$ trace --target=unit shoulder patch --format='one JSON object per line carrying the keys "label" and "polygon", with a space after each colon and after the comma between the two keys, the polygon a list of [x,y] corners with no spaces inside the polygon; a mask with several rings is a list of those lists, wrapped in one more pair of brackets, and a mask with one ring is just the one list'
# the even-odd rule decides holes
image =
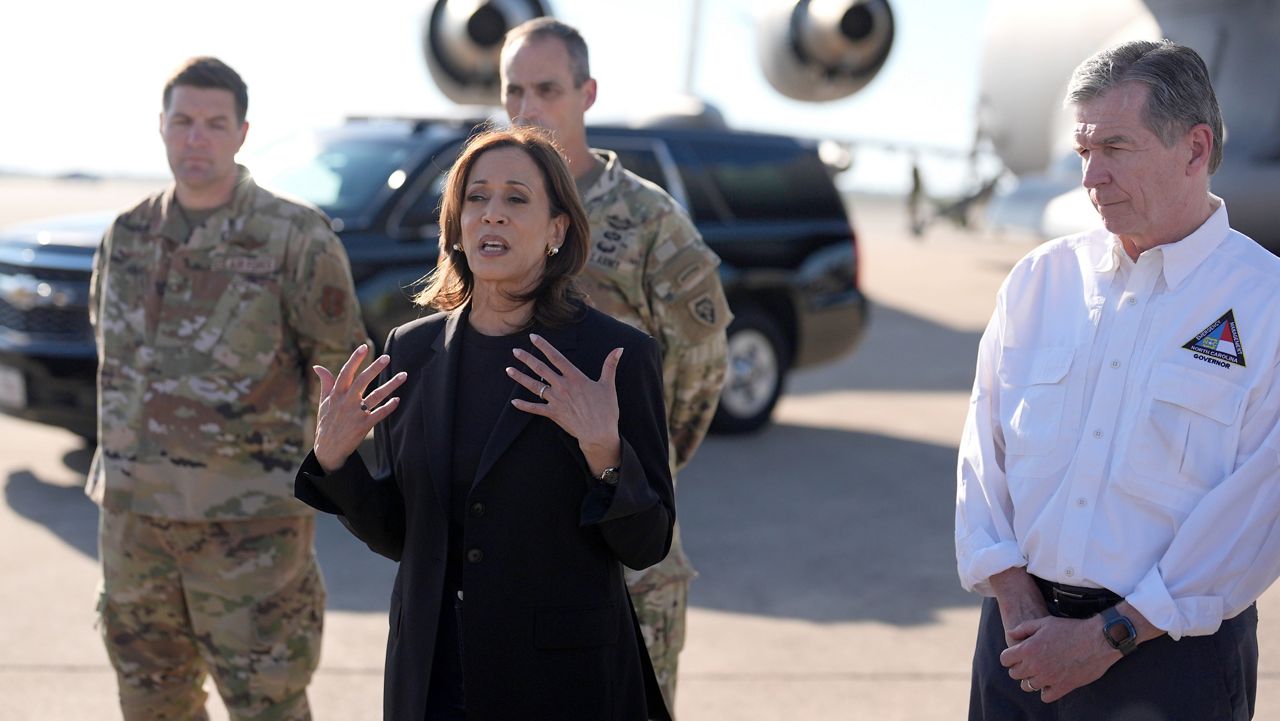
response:
{"label": "unit shoulder patch", "polygon": [[716,325],[717,317],[717,313],[716,304],[710,294],[704,294],[689,302],[688,306],[693,316],[705,325],[713,327]]}

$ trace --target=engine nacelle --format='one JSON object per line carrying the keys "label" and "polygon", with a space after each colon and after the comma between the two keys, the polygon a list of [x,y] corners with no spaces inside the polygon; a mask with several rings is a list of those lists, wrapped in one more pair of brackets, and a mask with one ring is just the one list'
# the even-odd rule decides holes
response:
{"label": "engine nacelle", "polygon": [[757,23],[757,35],[759,58],[764,74],[772,86],[787,97],[808,102],[823,102],[844,98],[859,90],[874,78],[886,61],[894,39],[894,19],[887,0],[797,0],[760,16]]}
{"label": "engine nacelle", "polygon": [[460,104],[495,105],[500,101],[499,74],[499,58],[504,36],[508,30],[531,19],[549,14],[541,0],[436,0],[423,31],[423,50],[430,74],[441,91],[450,99]]}

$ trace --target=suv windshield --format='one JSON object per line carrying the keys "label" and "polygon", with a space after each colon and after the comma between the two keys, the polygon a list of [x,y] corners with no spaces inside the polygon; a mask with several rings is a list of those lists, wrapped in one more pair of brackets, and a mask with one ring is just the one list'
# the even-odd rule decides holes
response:
{"label": "suv windshield", "polygon": [[403,180],[403,168],[414,147],[408,138],[343,136],[327,133],[304,133],[277,142],[261,150],[246,161],[257,182],[274,191],[300,198],[319,207],[331,217],[347,220],[362,218],[371,211],[371,202],[381,189],[398,187]]}

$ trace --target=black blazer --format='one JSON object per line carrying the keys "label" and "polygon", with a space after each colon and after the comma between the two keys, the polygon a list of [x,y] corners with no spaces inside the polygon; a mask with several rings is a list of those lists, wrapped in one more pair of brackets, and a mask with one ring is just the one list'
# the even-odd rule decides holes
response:
{"label": "black blazer", "polygon": [[[468,500],[464,536],[464,607],[461,626],[467,718],[471,721],[639,721],[668,718],[624,582],[622,564],[639,569],[660,561],[669,551],[675,517],[659,354],[655,340],[591,308],[578,321],[557,329],[535,329],[585,373],[594,378],[611,349],[625,348],[617,373],[622,447],[621,480],[614,490],[594,481],[575,440],[551,421],[506,405],[484,450]],[[408,373],[398,409],[374,431],[381,471],[371,476],[356,453],[341,470],[327,476],[310,455],[296,476],[295,495],[316,509],[340,515],[345,525],[373,550],[400,563],[392,593],[384,688],[384,718],[388,721],[420,721],[424,716],[445,573],[454,402],[462,313],[432,315],[392,330],[385,347],[391,361],[380,382],[403,370]],[[538,399],[517,384],[514,398]]]}

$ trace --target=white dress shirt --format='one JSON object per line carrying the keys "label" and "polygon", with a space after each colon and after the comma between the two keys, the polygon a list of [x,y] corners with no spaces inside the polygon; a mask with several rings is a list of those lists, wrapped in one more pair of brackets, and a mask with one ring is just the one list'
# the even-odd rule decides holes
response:
{"label": "white dress shirt", "polygon": [[956,530],[958,568],[963,587],[991,596],[990,576],[1023,565],[1034,576],[1075,586],[1107,588],[1123,596],[1152,623],[1176,638],[1214,633],[1222,621],[1246,609],[1280,574],[1280,260],[1229,226],[1225,202],[1199,228],[1181,241],[1147,250],[1132,262],[1116,237],[1103,230],[1061,238],[1038,247],[1016,265],[997,295],[996,308],[979,347],[976,378],[959,454]]}

